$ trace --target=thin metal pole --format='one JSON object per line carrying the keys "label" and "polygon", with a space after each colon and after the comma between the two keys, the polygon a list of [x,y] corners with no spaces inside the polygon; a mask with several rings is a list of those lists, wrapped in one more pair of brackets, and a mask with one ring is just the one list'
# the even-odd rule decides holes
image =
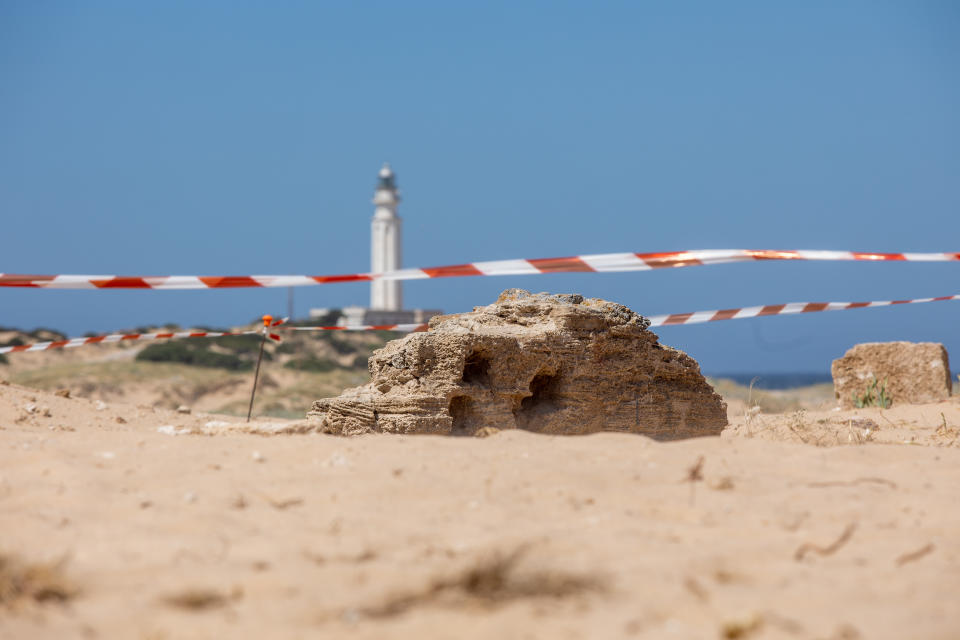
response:
{"label": "thin metal pole", "polygon": [[287,317],[292,320],[294,317],[294,287],[288,287],[287,313]]}
{"label": "thin metal pole", "polygon": [[264,325],[262,329],[262,337],[255,371],[255,375],[248,411],[246,422],[249,422],[251,417],[257,385],[260,368],[269,326],[272,320],[272,316],[264,316],[263,319]]}

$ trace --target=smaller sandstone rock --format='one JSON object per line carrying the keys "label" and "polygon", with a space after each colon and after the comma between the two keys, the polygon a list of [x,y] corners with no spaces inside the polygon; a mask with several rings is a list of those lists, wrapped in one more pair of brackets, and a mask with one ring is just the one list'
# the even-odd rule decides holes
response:
{"label": "smaller sandstone rock", "polygon": [[180,414],[190,414],[191,412],[191,408],[185,405],[181,405],[177,407],[176,412]]}
{"label": "smaller sandstone rock", "polygon": [[874,379],[883,384],[893,404],[918,404],[944,401],[950,397],[952,386],[947,350],[939,343],[888,342],[884,343],[864,343],[853,346],[842,358],[833,361],[831,370],[834,383],[835,395],[843,408],[854,408],[856,396],[861,398]]}
{"label": "smaller sandstone rock", "polygon": [[71,397],[71,393],[69,389],[63,388],[55,391],[54,395],[58,397],[69,399]]}

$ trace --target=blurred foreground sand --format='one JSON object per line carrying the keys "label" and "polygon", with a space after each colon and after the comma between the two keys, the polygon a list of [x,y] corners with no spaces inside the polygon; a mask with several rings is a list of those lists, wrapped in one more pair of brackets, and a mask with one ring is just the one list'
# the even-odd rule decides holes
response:
{"label": "blurred foreground sand", "polygon": [[0,392],[0,638],[341,638],[455,637],[460,638],[957,638],[960,632],[960,492],[959,403],[852,412],[812,411],[773,415],[731,411],[735,423],[721,436],[660,444],[642,436],[609,433],[580,437],[551,437],[507,430],[485,438],[369,436],[349,439],[313,434],[259,435],[228,432],[217,436],[171,435],[234,417],[191,415],[120,403],[105,405],[7,385]]}

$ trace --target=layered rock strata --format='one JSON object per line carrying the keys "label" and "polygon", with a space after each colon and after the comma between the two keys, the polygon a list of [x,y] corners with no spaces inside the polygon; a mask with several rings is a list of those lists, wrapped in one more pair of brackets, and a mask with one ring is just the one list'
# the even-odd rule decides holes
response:
{"label": "layered rock strata", "polygon": [[877,384],[873,391],[876,396],[881,385],[894,404],[917,404],[944,401],[950,397],[952,386],[947,350],[941,343],[914,343],[901,341],[881,343],[862,343],[854,346],[841,358],[833,361],[831,369],[836,397],[843,408],[854,408],[858,398],[863,401],[868,395],[875,380]]}
{"label": "layered rock strata", "polygon": [[470,435],[485,427],[522,429],[549,434],[584,434],[602,431],[635,432],[663,440],[717,434],[727,424],[725,404],[701,375],[698,364],[685,353],[660,344],[646,319],[622,305],[575,295],[532,294],[515,288],[504,292],[494,304],[460,314],[433,317],[427,332],[411,334],[387,344],[368,360],[371,383],[345,391],[340,397],[315,401],[308,416],[321,431],[347,435],[375,432]]}

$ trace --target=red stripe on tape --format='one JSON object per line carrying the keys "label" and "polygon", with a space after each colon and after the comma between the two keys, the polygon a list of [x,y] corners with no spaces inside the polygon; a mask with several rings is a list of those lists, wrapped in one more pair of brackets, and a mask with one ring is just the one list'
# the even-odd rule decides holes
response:
{"label": "red stripe on tape", "polygon": [[153,288],[143,278],[137,277],[116,277],[103,280],[91,279],[91,284],[100,289],[120,288],[147,289]]}
{"label": "red stripe on tape", "polygon": [[53,280],[56,276],[46,275],[14,274],[8,274],[6,275],[0,275],[0,285],[12,287],[38,287],[37,282],[48,282]]}
{"label": "red stripe on tape", "polygon": [[370,281],[374,278],[368,274],[346,274],[344,275],[318,276],[311,276],[309,277],[318,283],[352,282],[357,281]]}
{"label": "red stripe on tape", "polygon": [[780,313],[786,305],[782,304],[777,305],[766,305],[758,312],[757,316],[775,315]]}
{"label": "red stripe on tape", "polygon": [[908,258],[902,254],[871,253],[863,252],[851,252],[855,260],[878,261],[904,261]]}
{"label": "red stripe on tape", "polygon": [[429,268],[423,268],[422,271],[428,274],[430,278],[443,277],[474,276],[484,275],[481,271],[471,264],[463,264]]}
{"label": "red stripe on tape", "polygon": [[687,252],[663,252],[661,253],[636,253],[635,255],[652,268],[663,268],[689,266],[697,266],[702,264],[702,261],[692,256]]}
{"label": "red stripe on tape", "polygon": [[723,320],[730,319],[736,316],[737,313],[739,313],[740,309],[727,309],[723,310],[717,311],[711,319],[711,321]]}
{"label": "red stripe on tape", "polygon": [[250,276],[233,276],[217,277],[201,276],[198,279],[211,288],[225,288],[248,287],[258,287],[263,286]]}
{"label": "red stripe on tape", "polygon": [[578,257],[566,257],[562,258],[530,259],[526,261],[543,273],[560,272],[595,272],[593,268]]}
{"label": "red stripe on tape", "polygon": [[828,303],[807,303],[802,310],[803,313],[812,312],[817,312],[824,311],[829,306]]}
{"label": "red stripe on tape", "polygon": [[757,260],[788,260],[803,259],[799,252],[790,250],[786,251],[776,250],[747,250],[744,252]]}

